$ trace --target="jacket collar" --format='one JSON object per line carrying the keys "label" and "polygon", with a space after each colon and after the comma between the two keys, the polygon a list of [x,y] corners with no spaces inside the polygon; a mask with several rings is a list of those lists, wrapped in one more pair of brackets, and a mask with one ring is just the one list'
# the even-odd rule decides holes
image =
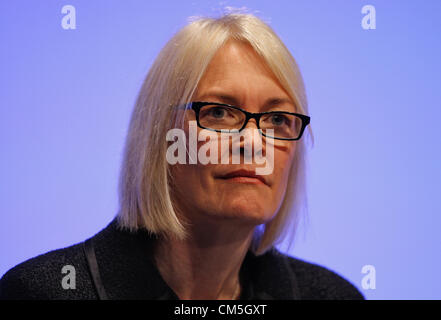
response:
{"label": "jacket collar", "polygon": [[[153,261],[153,244],[156,237],[145,230],[135,232],[119,229],[116,218],[108,226],[92,238],[94,244],[96,257],[103,284],[109,298],[117,300],[134,299],[158,300],[179,299],[171,288],[165,283]],[[256,256],[249,250],[240,269],[240,279],[243,289],[241,299],[246,300],[288,300],[299,299],[295,275],[290,266],[287,257],[273,248],[261,256]]]}

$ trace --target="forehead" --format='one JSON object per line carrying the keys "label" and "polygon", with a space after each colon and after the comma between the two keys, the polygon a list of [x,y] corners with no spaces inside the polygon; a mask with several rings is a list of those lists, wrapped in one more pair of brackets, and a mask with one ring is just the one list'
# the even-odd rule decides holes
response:
{"label": "forehead", "polygon": [[217,93],[222,93],[235,96],[239,100],[245,100],[247,95],[267,96],[268,95],[278,95],[282,98],[289,98],[287,94],[263,59],[257,54],[249,44],[230,40],[222,47],[217,51],[207,68],[197,88],[197,95],[200,96],[212,91],[223,91]]}
{"label": "forehead", "polygon": [[244,71],[247,69],[256,73],[268,75],[272,75],[271,71],[267,66],[263,59],[255,52],[251,45],[243,42],[235,41],[230,40],[216,52],[206,70],[205,76],[214,77],[219,74],[221,75],[238,69]]}

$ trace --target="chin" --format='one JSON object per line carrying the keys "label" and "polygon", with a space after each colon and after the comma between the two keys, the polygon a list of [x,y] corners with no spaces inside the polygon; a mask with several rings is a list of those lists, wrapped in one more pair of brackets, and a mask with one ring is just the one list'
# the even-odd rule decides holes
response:
{"label": "chin", "polygon": [[232,219],[249,224],[257,225],[268,222],[274,215],[273,211],[270,210],[264,206],[261,206],[257,203],[236,203],[232,202],[225,206],[220,206],[218,212],[218,216],[227,219]]}

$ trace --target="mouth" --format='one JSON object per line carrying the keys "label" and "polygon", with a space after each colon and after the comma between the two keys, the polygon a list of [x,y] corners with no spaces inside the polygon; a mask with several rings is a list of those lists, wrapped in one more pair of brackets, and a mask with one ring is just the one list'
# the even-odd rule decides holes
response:
{"label": "mouth", "polygon": [[231,182],[239,183],[254,184],[267,184],[267,183],[264,177],[260,175],[256,175],[255,172],[246,170],[237,170],[221,176],[218,178]]}

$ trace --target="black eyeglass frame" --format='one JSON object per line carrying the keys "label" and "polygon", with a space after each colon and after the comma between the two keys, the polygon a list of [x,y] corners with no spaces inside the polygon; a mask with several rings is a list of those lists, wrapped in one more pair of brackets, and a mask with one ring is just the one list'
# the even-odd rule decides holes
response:
{"label": "black eyeglass frame", "polygon": [[[246,117],[243,126],[237,131],[239,132],[245,128],[247,124],[250,119],[255,119],[259,131],[263,136],[279,140],[283,140],[294,141],[299,140],[302,136],[306,127],[310,122],[310,117],[306,115],[284,111],[272,111],[257,113],[252,113],[242,109],[236,106],[231,105],[222,103],[210,102],[202,102],[198,101],[194,102],[190,102],[187,106],[195,111],[197,124],[200,128],[212,131],[219,132],[225,132],[220,129],[214,129],[205,127],[200,124],[199,119],[199,115],[201,108],[207,105],[214,105],[223,106],[235,109],[240,111],[245,114]],[[296,116],[302,120],[302,124],[301,129],[297,138],[281,138],[277,137],[267,136],[260,127],[260,119],[263,115],[272,114],[277,114],[287,114]]]}

